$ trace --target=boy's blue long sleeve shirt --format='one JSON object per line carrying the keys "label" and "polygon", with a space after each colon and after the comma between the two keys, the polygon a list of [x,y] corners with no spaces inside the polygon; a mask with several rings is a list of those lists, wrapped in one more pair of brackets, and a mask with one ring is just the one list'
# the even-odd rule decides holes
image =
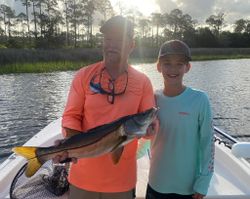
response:
{"label": "boy's blue long sleeve shirt", "polygon": [[151,151],[152,155],[150,172],[149,177],[149,185],[155,190],[161,193],[175,193],[185,195],[197,193],[206,195],[213,172],[214,158],[214,153],[213,132],[211,110],[208,98],[204,92],[192,89],[193,88],[186,88],[184,92],[175,97],[168,97],[163,94],[163,90],[156,91],[156,95],[157,105],[160,109],[158,115],[160,122],[160,130],[155,136],[152,142]]}

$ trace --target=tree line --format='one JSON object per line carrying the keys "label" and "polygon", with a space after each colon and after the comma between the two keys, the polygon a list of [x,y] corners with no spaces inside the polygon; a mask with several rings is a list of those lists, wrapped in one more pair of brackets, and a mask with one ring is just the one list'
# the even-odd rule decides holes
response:
{"label": "tree line", "polygon": [[[116,14],[109,0],[73,0],[69,1],[65,0],[15,0],[20,2],[25,11],[17,14],[14,9],[4,4],[0,4],[0,48],[68,48],[87,47],[92,48],[100,46],[102,36],[98,31],[94,31],[94,27],[102,25],[107,19]],[[243,48],[250,47],[250,21],[246,19],[238,19],[234,22],[232,30],[228,31],[222,29],[226,26],[225,13],[220,13],[209,16],[205,21],[206,26],[202,27],[198,24],[197,20],[193,19],[189,14],[184,13],[179,9],[175,9],[167,13],[152,13],[148,18],[137,10],[133,9],[127,9],[120,4],[120,8],[122,15],[126,16],[134,23],[136,32],[135,37],[139,46],[149,48],[154,47],[158,47],[163,41],[171,39],[180,39],[186,42],[192,47],[205,47],[209,48],[220,47]]]}

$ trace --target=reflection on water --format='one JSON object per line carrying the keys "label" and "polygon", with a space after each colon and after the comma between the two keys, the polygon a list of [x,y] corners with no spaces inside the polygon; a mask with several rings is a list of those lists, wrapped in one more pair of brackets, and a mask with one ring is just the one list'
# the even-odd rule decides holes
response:
{"label": "reflection on water", "polygon": [[[29,139],[29,138],[55,119],[61,116],[67,96],[69,88],[74,72],[54,72],[56,73],[34,74],[0,75],[0,80],[0,162],[9,155],[13,146],[21,145]],[[232,135],[248,135],[248,137],[239,138],[242,140],[250,140],[250,99],[250,60],[244,59],[242,60],[230,60],[216,61],[192,62],[192,67],[190,72],[186,75],[185,80],[186,85],[206,91],[210,97],[214,118],[214,124]],[[135,67],[147,74],[150,78],[155,89],[163,87],[163,82],[161,76],[155,69],[155,64],[135,65]]]}
{"label": "reflection on water", "polygon": [[11,147],[22,144],[46,125],[55,119],[61,116],[69,87],[73,73],[71,72],[61,72],[59,73],[35,74],[5,75],[0,76],[0,114],[1,112],[0,121],[0,146],[1,150],[0,155],[0,159],[7,156],[11,153]]}
{"label": "reflection on water", "polygon": [[[217,126],[233,135],[239,134],[242,135],[248,134],[250,137],[250,103],[250,60],[229,60],[225,61],[217,61],[203,62],[205,67],[199,67],[201,63],[194,63],[193,73],[192,71],[187,78],[187,83],[191,85],[199,88],[204,90],[208,93],[210,97],[214,115],[214,122]],[[201,74],[200,78],[196,78],[193,82],[193,77],[198,76]]]}

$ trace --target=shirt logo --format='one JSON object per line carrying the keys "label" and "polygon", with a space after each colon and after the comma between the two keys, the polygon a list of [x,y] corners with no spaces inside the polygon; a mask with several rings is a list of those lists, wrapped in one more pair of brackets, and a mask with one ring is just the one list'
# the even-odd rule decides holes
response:
{"label": "shirt logo", "polygon": [[189,115],[189,113],[187,112],[179,112],[180,115]]}
{"label": "shirt logo", "polygon": [[100,88],[100,84],[99,83],[95,84],[93,83],[91,84],[90,82],[90,90],[94,93],[101,93]]}

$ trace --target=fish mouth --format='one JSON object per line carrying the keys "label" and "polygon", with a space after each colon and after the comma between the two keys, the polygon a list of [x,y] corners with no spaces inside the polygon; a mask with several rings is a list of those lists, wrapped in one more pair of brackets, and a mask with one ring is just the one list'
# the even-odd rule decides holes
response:
{"label": "fish mouth", "polygon": [[124,130],[125,135],[129,137],[130,138],[136,137],[140,137],[146,135],[146,133],[148,126],[152,123],[156,116],[158,111],[158,108],[153,107],[153,108],[147,110],[141,113],[139,113],[134,117],[131,118],[125,122],[124,127],[125,132]]}

